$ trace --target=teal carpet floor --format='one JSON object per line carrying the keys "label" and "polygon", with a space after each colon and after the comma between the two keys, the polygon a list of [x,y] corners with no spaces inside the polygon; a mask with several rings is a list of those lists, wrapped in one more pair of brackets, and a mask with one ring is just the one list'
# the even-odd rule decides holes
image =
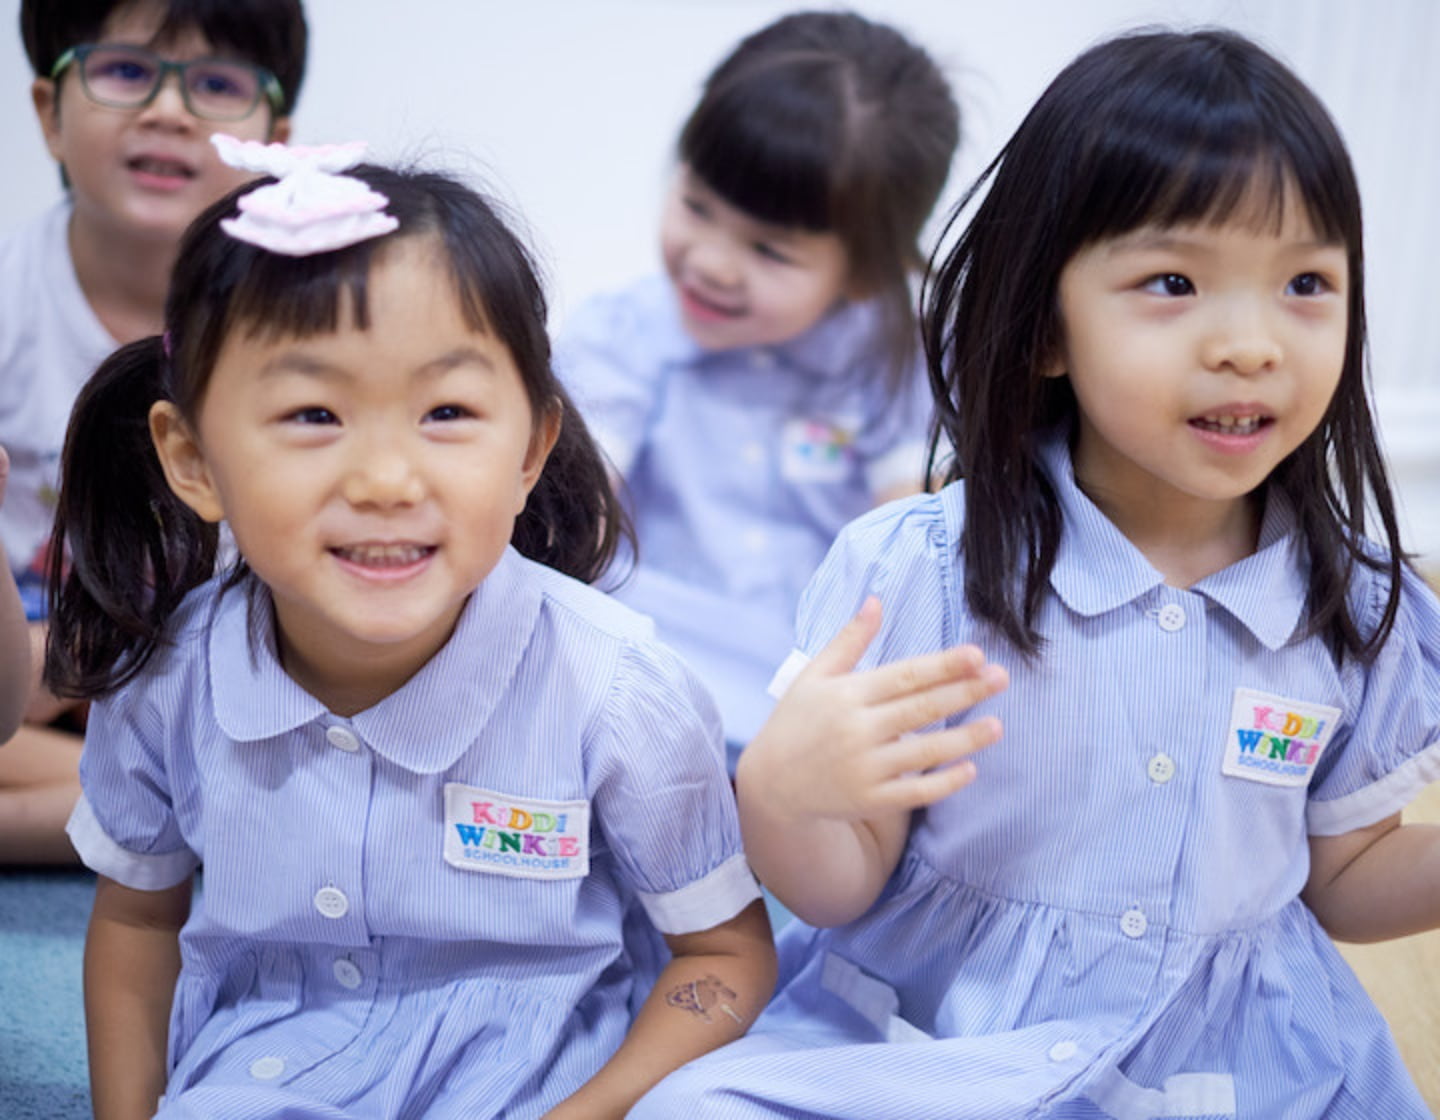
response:
{"label": "teal carpet floor", "polygon": [[94,889],[94,876],[86,871],[0,869],[0,1116],[7,1120],[86,1120],[90,1117],[82,999],[81,970],[83,939]]}

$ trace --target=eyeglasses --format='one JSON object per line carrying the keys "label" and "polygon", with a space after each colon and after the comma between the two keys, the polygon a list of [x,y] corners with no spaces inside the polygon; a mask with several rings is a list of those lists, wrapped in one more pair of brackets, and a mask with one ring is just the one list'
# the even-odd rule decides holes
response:
{"label": "eyeglasses", "polygon": [[143,47],[119,44],[82,44],[67,49],[57,60],[49,76],[56,80],[72,64],[77,66],[83,91],[92,101],[111,108],[136,109],[146,106],[156,97],[169,71],[177,74],[184,105],[193,116],[213,121],[239,121],[249,116],[264,95],[278,114],[283,106],[283,92],[276,77],[264,68],[240,61],[212,58],[175,61],[165,59]]}

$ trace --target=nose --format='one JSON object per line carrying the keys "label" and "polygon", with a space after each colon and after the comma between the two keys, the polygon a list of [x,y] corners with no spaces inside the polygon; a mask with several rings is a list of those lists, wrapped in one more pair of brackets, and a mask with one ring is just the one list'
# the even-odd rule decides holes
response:
{"label": "nose", "polygon": [[186,103],[181,85],[182,77],[179,71],[171,70],[162,74],[160,84],[152,98],[141,110],[142,119],[154,123],[175,126],[190,126],[196,120]]}
{"label": "nose", "polygon": [[695,238],[687,258],[687,265],[705,285],[715,289],[727,289],[737,286],[740,281],[738,254],[735,247],[723,232],[710,231]]}
{"label": "nose", "polygon": [[418,504],[424,497],[425,489],[422,477],[406,450],[392,441],[372,440],[354,440],[346,465],[342,489],[343,499],[356,508],[382,509],[401,508]]}
{"label": "nose", "polygon": [[1227,301],[1218,307],[1204,343],[1203,359],[1207,368],[1217,371],[1227,371],[1247,376],[1269,372],[1278,366],[1283,356],[1283,348],[1271,315],[1260,298],[1240,297]]}

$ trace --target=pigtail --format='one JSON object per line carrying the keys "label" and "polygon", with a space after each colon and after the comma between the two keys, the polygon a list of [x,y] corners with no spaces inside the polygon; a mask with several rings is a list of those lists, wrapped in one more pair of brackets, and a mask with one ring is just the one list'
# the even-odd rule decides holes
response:
{"label": "pigtail", "polygon": [[57,695],[90,699],[121,686],[142,669],[161,642],[166,622],[185,594],[212,575],[219,533],[172,494],[150,437],[148,417],[151,404],[165,396],[161,380],[166,357],[158,335],[122,347],[103,363],[79,395],[67,430],[49,570],[50,617],[44,680]]}
{"label": "pigtail", "polygon": [[633,529],[612,485],[605,461],[580,414],[557,381],[554,387],[556,405],[561,411],[559,435],[544,468],[513,530],[512,543],[521,554],[589,584],[596,582],[611,565],[621,539],[634,544]]}

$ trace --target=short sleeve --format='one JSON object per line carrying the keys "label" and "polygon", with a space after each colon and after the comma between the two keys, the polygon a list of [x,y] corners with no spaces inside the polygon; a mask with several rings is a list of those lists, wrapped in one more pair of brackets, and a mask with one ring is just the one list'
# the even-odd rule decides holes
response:
{"label": "short sleeve", "polygon": [[66,829],[83,862],[93,870],[136,890],[161,890],[175,885],[191,877],[200,861],[186,845],[171,800],[171,780],[163,747],[165,737],[162,722],[144,698],[143,679],[92,704],[80,766],[82,793]]}
{"label": "short sleeve", "polygon": [[[1308,829],[1313,835],[1339,835],[1377,822],[1403,809],[1427,784],[1440,778],[1440,602],[1419,576],[1407,569],[1402,578],[1402,594],[1393,630],[1371,664],[1346,666],[1345,695],[1354,712],[1319,765],[1307,812]],[[1384,579],[1370,578],[1365,624],[1375,627],[1383,609]]]}
{"label": "short sleeve", "polygon": [[777,671],[768,691],[778,698],[803,667],[856,614],[868,596],[877,596],[882,608],[882,629],[857,667],[864,669],[908,656],[939,650],[953,643],[954,621],[951,615],[954,560],[946,508],[959,494],[948,490],[939,495],[924,494],[892,502],[857,519],[843,529],[802,594],[796,620],[796,650]]}
{"label": "short sleeve", "polygon": [[643,285],[628,291],[598,296],[586,302],[572,314],[555,342],[555,370],[571,394],[593,435],[617,472],[628,475],[644,445],[658,407],[664,365],[652,351],[657,331],[662,330],[652,306],[657,301],[651,285]]}
{"label": "short sleeve", "polygon": [[679,934],[709,929],[735,916],[761,894],[743,854],[735,802],[725,768],[723,739],[718,713],[702,685],[670,650],[655,643],[629,643],[624,651],[588,765],[596,815],[607,842],[652,922],[662,933]]}

